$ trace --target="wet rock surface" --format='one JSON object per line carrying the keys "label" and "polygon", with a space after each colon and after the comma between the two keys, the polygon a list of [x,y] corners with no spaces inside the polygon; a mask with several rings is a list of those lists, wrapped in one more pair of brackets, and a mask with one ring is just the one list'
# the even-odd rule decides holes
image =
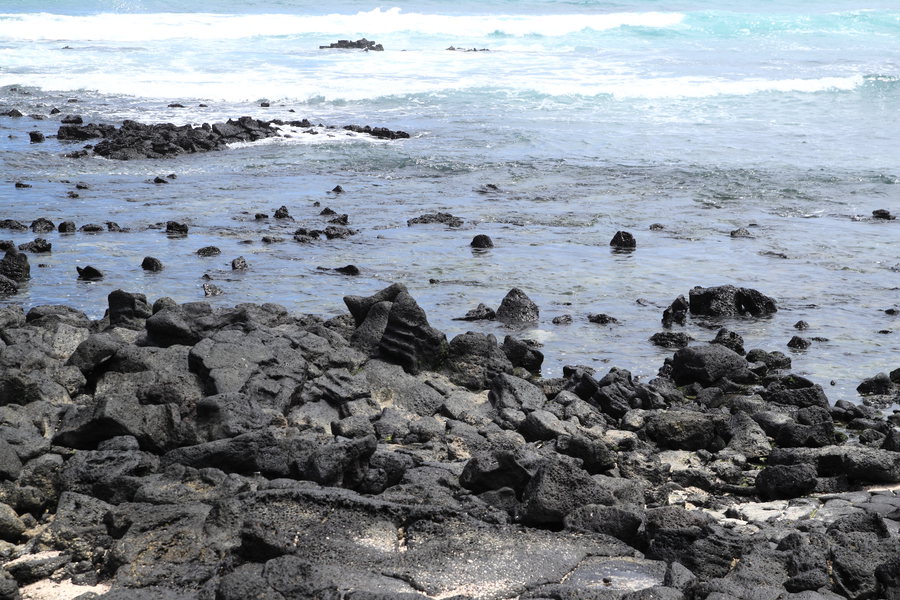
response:
{"label": "wet rock surface", "polygon": [[[275,304],[215,308],[203,302],[179,304],[117,289],[109,295],[107,316],[97,321],[64,306],[4,307],[0,321],[0,596],[14,598],[35,586],[65,584],[104,598],[251,598],[695,599],[854,600],[897,597],[900,533],[900,430],[874,409],[841,401],[832,407],[821,385],[787,371],[791,363],[780,352],[736,352],[739,336],[729,331],[674,352],[654,379],[643,383],[617,367],[604,373],[569,366],[557,380],[539,378],[542,355],[528,340],[471,332],[447,341],[401,283],[372,295],[345,297],[349,314],[330,320],[291,313]],[[515,293],[517,322],[531,314],[529,305]],[[879,375],[871,385],[877,392],[897,383]]]}
{"label": "wet rock surface", "polygon": [[[93,142],[88,147],[93,154],[107,158],[119,160],[157,159],[187,154],[223,150],[229,143],[250,142],[282,135],[278,127],[285,124],[282,120],[265,121],[246,116],[214,124],[204,123],[200,126],[186,125],[178,126],[170,123],[146,124],[126,119],[119,127],[111,124],[83,124],[82,118],[72,119],[64,118],[56,136],[59,140],[71,142]],[[408,133],[380,127],[348,125],[343,129],[384,139],[398,139],[410,137]],[[311,127],[308,121],[297,121],[286,124],[298,127]],[[87,155],[86,151],[70,153],[75,157]],[[168,183],[166,179],[158,177],[153,182]]]}

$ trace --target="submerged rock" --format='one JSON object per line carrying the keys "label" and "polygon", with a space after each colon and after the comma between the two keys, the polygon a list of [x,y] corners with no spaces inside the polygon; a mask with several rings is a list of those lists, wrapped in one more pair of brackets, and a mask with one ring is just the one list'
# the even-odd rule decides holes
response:
{"label": "submerged rock", "polygon": [[88,265],[84,267],[75,266],[78,273],[78,279],[91,281],[98,280],[103,278],[103,273],[98,269],[92,266]]}
{"label": "submerged rock", "polygon": [[427,213],[418,217],[412,218],[407,221],[408,227],[417,224],[432,224],[437,223],[446,225],[452,228],[457,228],[463,226],[463,220],[448,213],[437,212],[439,213]]}

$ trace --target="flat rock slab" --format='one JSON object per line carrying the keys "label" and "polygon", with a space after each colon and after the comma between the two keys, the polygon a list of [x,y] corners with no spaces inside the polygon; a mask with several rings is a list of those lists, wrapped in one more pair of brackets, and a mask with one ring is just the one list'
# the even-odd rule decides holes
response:
{"label": "flat rock slab", "polygon": [[[509,598],[541,585],[560,582],[593,554],[633,554],[633,549],[593,536],[569,532],[552,532],[515,526],[490,525],[445,509],[423,505],[409,506],[368,498],[346,491],[294,488],[248,493],[241,496],[241,512],[245,515],[240,553],[245,559],[258,562],[287,554],[324,566],[332,565],[360,573],[380,574],[407,583],[423,594],[443,598],[459,595],[486,600]],[[620,573],[636,581],[649,581],[660,571],[657,564],[646,563],[611,563],[603,573]],[[592,578],[586,565],[579,577]]]}
{"label": "flat rock slab", "polygon": [[513,597],[537,585],[560,581],[591,552],[590,539],[568,534],[557,534],[541,531],[487,526],[467,519],[441,521],[419,521],[407,530],[407,551],[399,557],[397,576],[408,581],[417,589],[430,596],[441,597],[466,596],[476,599],[488,600]]}
{"label": "flat rock slab", "polygon": [[568,585],[582,589],[598,589],[636,591],[663,584],[667,564],[663,561],[659,561],[630,557],[589,557],[577,566],[564,581]]}

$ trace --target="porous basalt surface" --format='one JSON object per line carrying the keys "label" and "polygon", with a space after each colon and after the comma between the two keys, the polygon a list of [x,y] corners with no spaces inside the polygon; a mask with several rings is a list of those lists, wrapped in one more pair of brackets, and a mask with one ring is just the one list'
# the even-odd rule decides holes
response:
{"label": "porous basalt surface", "polygon": [[469,332],[448,342],[403,285],[395,284],[370,297],[347,296],[348,314],[325,320],[268,304],[216,309],[205,303],[149,302],[144,296],[119,290],[110,294],[108,315],[97,321],[65,306],[0,308],[0,557],[0,597],[13,598],[56,586],[105,598],[295,599],[536,598],[852,600],[899,597],[900,454],[896,426],[875,410],[841,401],[832,406],[820,385],[779,368],[764,349],[740,354],[723,343],[691,345],[672,354],[653,381],[641,382],[617,367],[602,375],[574,365],[557,379],[540,379],[533,350],[519,340]]}

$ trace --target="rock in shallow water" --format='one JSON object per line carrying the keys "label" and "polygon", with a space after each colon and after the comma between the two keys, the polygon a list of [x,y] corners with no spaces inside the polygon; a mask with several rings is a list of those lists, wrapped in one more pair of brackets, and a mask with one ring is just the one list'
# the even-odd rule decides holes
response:
{"label": "rock in shallow water", "polygon": [[163,265],[161,261],[157,258],[148,256],[144,258],[141,264],[142,269],[146,271],[153,272],[158,272],[163,270]]}
{"label": "rock in shallow water", "polygon": [[754,316],[761,316],[777,312],[777,306],[773,299],[751,288],[740,288],[729,285],[706,288],[696,286],[689,293],[690,312],[695,315],[701,315],[713,317],[724,317],[748,314]]}
{"label": "rock in shallow water", "polygon": [[509,325],[519,325],[537,322],[539,318],[539,308],[520,288],[512,288],[503,299],[496,313],[497,320]]}
{"label": "rock in shallow water", "polygon": [[93,281],[102,279],[104,275],[100,270],[92,266],[88,265],[84,267],[80,267],[76,266],[76,270],[78,274],[78,279],[90,281]]}
{"label": "rock in shallow water", "polygon": [[493,248],[494,244],[491,238],[484,234],[476,235],[470,243],[470,246],[477,249],[484,249]]}

